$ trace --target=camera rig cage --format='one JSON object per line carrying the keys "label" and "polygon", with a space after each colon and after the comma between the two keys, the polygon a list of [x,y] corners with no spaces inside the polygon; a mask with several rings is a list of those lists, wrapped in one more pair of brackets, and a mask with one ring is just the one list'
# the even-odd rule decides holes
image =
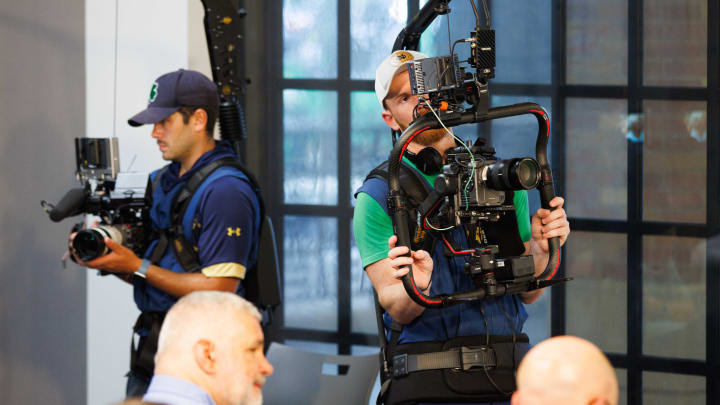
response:
{"label": "camera rig cage", "polygon": [[[539,191],[542,208],[551,209],[549,203],[555,196],[551,170],[547,157],[547,148],[549,137],[549,116],[539,104],[527,103],[489,108],[488,80],[495,75],[495,33],[490,27],[487,6],[483,0],[486,24],[482,27],[474,0],[470,0],[476,19],[476,26],[469,38],[456,41],[451,48],[451,55],[417,60],[407,63],[412,93],[427,98],[423,101],[433,110],[433,114],[416,115],[414,121],[398,136],[393,132],[393,149],[389,157],[388,176],[389,195],[388,202],[395,233],[398,237],[397,246],[411,246],[408,199],[400,185],[400,168],[403,155],[414,138],[425,131],[483,122],[501,118],[529,114],[534,116],[538,123],[536,146],[537,178],[534,184]],[[442,239],[450,254],[458,256],[471,256],[465,268],[473,277],[477,289],[453,294],[430,296],[422,292],[415,283],[412,266],[406,265],[409,271],[402,279],[404,289],[413,301],[424,307],[445,307],[465,302],[535,290],[570,280],[570,278],[554,279],[561,260],[560,242],[558,237],[549,238],[549,258],[547,266],[539,276],[535,277],[532,259],[528,255],[499,260],[494,257],[499,252],[496,245],[467,250],[454,250],[443,235]],[[449,13],[449,0],[430,0],[399,34],[393,47],[393,52],[400,50],[417,50],[421,35],[437,16]],[[423,226],[428,214],[436,209],[442,199],[447,199],[456,188],[447,187],[448,178],[456,174],[445,169],[435,182],[435,189],[420,206]],[[466,72],[452,52],[458,42],[470,42],[471,56],[467,61],[474,71]],[[488,211],[484,211],[469,221],[475,221]],[[456,226],[462,220],[458,215]]]}

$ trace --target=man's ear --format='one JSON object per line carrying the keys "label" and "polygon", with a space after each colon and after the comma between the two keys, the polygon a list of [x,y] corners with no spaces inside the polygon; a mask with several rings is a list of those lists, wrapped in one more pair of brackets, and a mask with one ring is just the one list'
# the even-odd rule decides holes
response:
{"label": "man's ear", "polygon": [[197,108],[193,114],[192,129],[195,131],[199,131],[204,132],[207,124],[208,118],[207,111],[201,108]]}
{"label": "man's ear", "polygon": [[217,356],[215,344],[211,341],[204,339],[199,339],[193,346],[193,355],[198,368],[207,374],[212,375],[216,373],[217,365]]}
{"label": "man's ear", "polygon": [[392,115],[389,110],[384,110],[381,115],[387,126],[388,126],[394,130],[399,131],[400,131],[400,126]]}
{"label": "man's ear", "polygon": [[511,401],[511,405],[519,405],[520,403],[519,395],[518,391],[516,391],[512,394]]}
{"label": "man's ear", "polygon": [[606,398],[604,395],[600,395],[592,400],[588,405],[610,405],[610,403]]}

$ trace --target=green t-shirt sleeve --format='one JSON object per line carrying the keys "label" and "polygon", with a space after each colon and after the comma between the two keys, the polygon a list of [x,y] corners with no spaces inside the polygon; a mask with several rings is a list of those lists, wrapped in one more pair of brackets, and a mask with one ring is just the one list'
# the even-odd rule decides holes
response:
{"label": "green t-shirt sleeve", "polygon": [[[392,219],[387,215],[381,205],[367,193],[362,192],[358,194],[355,206],[353,220],[353,228],[355,240],[361,259],[363,268],[387,257],[389,250],[387,242],[393,234]],[[527,192],[524,190],[514,192],[513,202],[515,206],[519,233],[523,243],[531,239],[529,208]]]}
{"label": "green t-shirt sleeve", "polygon": [[526,190],[514,191],[513,203],[515,207],[519,233],[522,241],[527,243],[531,238],[530,220],[528,199]]}
{"label": "green t-shirt sleeve", "polygon": [[393,234],[393,228],[391,219],[385,212],[381,205],[367,193],[362,192],[358,194],[355,206],[353,220],[353,228],[355,240],[360,254],[363,268],[382,259],[386,258],[389,251],[388,244],[388,240]]}

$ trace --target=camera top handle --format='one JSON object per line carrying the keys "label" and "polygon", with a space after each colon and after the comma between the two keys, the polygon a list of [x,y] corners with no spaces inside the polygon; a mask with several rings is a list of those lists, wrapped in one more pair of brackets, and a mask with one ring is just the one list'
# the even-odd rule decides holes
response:
{"label": "camera top handle", "polygon": [[[536,157],[541,169],[541,181],[539,187],[542,208],[552,209],[548,204],[555,195],[551,171],[547,157],[547,146],[549,138],[549,117],[540,105],[533,103],[521,103],[513,105],[490,108],[487,113],[444,111],[438,111],[439,116],[446,127],[482,122],[501,118],[528,114],[532,114],[537,120],[539,128],[536,143]],[[548,264],[542,274],[526,283],[505,285],[498,285],[496,291],[489,293],[486,288],[480,288],[472,291],[447,295],[429,296],[421,292],[415,283],[411,266],[405,266],[410,270],[402,279],[405,290],[413,301],[424,307],[444,307],[468,301],[483,299],[490,296],[502,296],[542,288],[565,280],[552,280],[560,264],[560,242],[558,237],[549,238],[549,255]],[[388,183],[390,190],[388,205],[392,212],[394,231],[398,238],[397,246],[411,246],[407,206],[407,198],[401,188],[399,174],[402,156],[410,142],[419,134],[427,130],[441,128],[441,124],[433,114],[425,114],[417,119],[404,131],[394,146],[389,159]]]}

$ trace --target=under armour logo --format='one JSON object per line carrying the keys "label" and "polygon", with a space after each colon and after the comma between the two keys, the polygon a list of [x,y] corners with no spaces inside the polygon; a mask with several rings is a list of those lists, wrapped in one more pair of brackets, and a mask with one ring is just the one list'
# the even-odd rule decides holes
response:
{"label": "under armour logo", "polygon": [[240,227],[232,228],[228,227],[230,228],[227,228],[227,236],[241,236],[241,229]]}

